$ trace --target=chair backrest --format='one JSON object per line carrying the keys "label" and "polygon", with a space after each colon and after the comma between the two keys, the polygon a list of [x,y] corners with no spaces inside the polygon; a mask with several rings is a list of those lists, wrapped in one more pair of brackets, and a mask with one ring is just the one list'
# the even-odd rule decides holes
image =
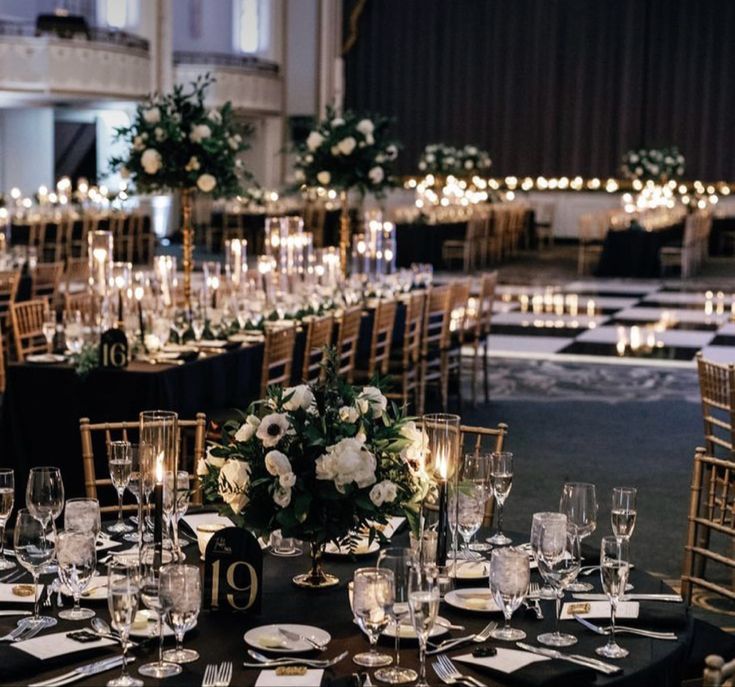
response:
{"label": "chair backrest", "polygon": [[330,314],[325,316],[312,318],[307,324],[306,339],[302,372],[302,381],[306,383],[313,383],[319,380],[322,374],[322,365],[325,354],[325,348],[331,344],[333,328],[333,316]]}
{"label": "chair backrest", "polygon": [[354,377],[355,363],[362,317],[362,310],[359,306],[344,310],[339,323],[339,330],[337,340],[337,353],[339,364],[339,374],[344,377],[351,384]]}
{"label": "chair backrest", "polygon": [[295,325],[287,327],[267,327],[265,333],[265,342],[261,377],[260,394],[261,398],[265,397],[268,387],[272,385],[290,386],[296,330]]}
{"label": "chair backrest", "polygon": [[83,284],[85,292],[89,276],[89,262],[87,257],[69,257],[66,262],[66,268],[63,276],[65,285],[65,294],[70,294],[73,290],[72,285]]}
{"label": "chair backrest", "polygon": [[2,271],[0,274],[0,322],[5,325],[5,331],[9,332],[9,321],[10,305],[15,301],[17,293],[20,276],[19,271]]}
{"label": "chair backrest", "polygon": [[424,316],[424,309],[426,301],[426,295],[422,292],[416,292],[411,294],[406,304],[406,308],[404,330],[402,347],[402,365],[404,370],[410,366],[414,366],[419,363],[421,352],[422,332]]}
{"label": "chair backrest", "polygon": [[[735,559],[733,555],[733,543],[735,539],[735,511],[732,506],[735,501],[735,462],[706,455],[705,449],[699,447],[695,453],[690,492],[687,539],[684,554],[684,563],[681,583],[682,595],[687,603],[691,603],[693,588],[700,587],[735,601],[735,592],[731,583],[732,575],[735,571]],[[723,585],[722,565],[731,576]],[[709,563],[707,568],[710,579],[704,578],[705,562]],[[718,568],[712,573],[713,565]]]}
{"label": "chair backrest", "polygon": [[428,294],[426,306],[424,310],[424,319],[422,335],[422,355],[426,356],[431,352],[442,349],[447,348],[449,344],[449,331],[451,296],[451,289],[449,285],[432,288]]}
{"label": "chair backrest", "polygon": [[375,374],[386,375],[389,369],[390,357],[397,307],[397,300],[380,300],[376,309],[372,329],[368,368],[368,378],[372,378]]}
{"label": "chair backrest", "polygon": [[32,274],[32,298],[48,298],[52,303],[55,299],[64,269],[64,265],[63,261],[56,261],[58,262],[38,263]]}
{"label": "chair backrest", "polygon": [[[80,418],[81,443],[86,497],[97,498],[101,505],[104,499],[99,498],[99,487],[106,487],[111,505],[101,506],[100,510],[104,513],[116,511],[117,507],[113,494],[115,494],[110,478],[98,478],[97,471],[108,475],[107,460],[110,443],[115,440],[130,441],[137,444],[139,436],[139,421],[92,423],[89,418]],[[192,490],[192,503],[201,504],[202,500],[196,468],[199,460],[205,456],[206,419],[205,413],[197,413],[195,420],[179,420],[179,469],[188,471],[190,475],[190,483]],[[137,506],[127,505],[124,510],[133,510]],[[97,448],[97,459],[95,454]]]}
{"label": "chair backrest", "polygon": [[457,280],[452,282],[450,286],[451,290],[450,301],[451,318],[450,327],[451,331],[464,332],[467,322],[468,311],[472,282],[471,278]]}
{"label": "chair backrest", "polygon": [[481,336],[487,336],[490,334],[497,283],[497,272],[485,273],[481,278],[480,283],[480,291],[477,300],[475,319],[476,329],[476,335]]}
{"label": "chair backrest", "polygon": [[697,362],[704,425],[705,447],[709,455],[717,455],[719,448],[723,450],[728,458],[733,457],[732,453],[735,448],[735,364],[724,365],[705,360],[700,351],[696,356]]}
{"label": "chair backrest", "polygon": [[0,394],[4,393],[6,384],[5,354],[4,347],[4,341],[2,329],[2,325],[0,323]]}
{"label": "chair backrest", "polygon": [[85,323],[92,324],[95,322],[97,311],[97,299],[87,291],[73,294],[64,293],[64,311],[67,315],[71,315],[76,312],[80,312]]}
{"label": "chair backrest", "polygon": [[[710,655],[705,658],[705,667],[703,673],[703,687],[723,687],[726,681],[735,676],[735,658],[726,663],[723,657],[716,655]],[[730,685],[731,681],[726,683]]]}
{"label": "chair backrest", "polygon": [[47,353],[48,345],[43,333],[43,324],[45,313],[49,306],[47,299],[36,299],[19,303],[11,303],[11,316],[16,356],[19,361],[24,361],[28,355],[38,353]]}

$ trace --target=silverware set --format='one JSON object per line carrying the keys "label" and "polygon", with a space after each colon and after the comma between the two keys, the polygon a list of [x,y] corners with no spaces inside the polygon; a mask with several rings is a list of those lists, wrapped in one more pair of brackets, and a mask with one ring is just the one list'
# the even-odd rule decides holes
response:
{"label": "silverware set", "polygon": [[18,569],[6,574],[0,578],[0,583],[13,583],[21,579],[25,573],[23,569]]}
{"label": "silverware set", "polygon": [[244,662],[243,666],[247,668],[269,668],[282,666],[297,665],[322,669],[331,667],[342,661],[348,656],[349,652],[345,651],[331,659],[307,659],[296,657],[270,658],[253,650],[249,650],[248,655],[256,661],[254,662]]}
{"label": "silverware set", "polygon": [[[615,629],[615,634],[630,634],[654,639],[674,641],[678,639],[676,634],[672,632],[656,631],[633,627],[623,626],[616,624]],[[609,626],[604,627],[596,625],[584,618],[575,614],[574,619],[585,627],[591,630],[597,634],[606,636],[612,634],[612,628]]]}
{"label": "silverware set", "polygon": [[555,659],[561,660],[590,668],[598,672],[608,675],[614,675],[623,671],[619,666],[604,662],[597,659],[576,654],[565,654],[557,650],[528,644],[524,642],[516,642],[516,646],[522,650]]}
{"label": "silverware set", "polygon": [[312,638],[280,627],[278,627],[278,632],[284,637],[290,641],[303,641],[309,644],[316,649],[323,652],[328,646],[325,644],[321,644]]}
{"label": "silverware set", "polygon": [[438,644],[429,644],[431,648],[426,651],[427,655],[433,655],[448,651],[466,643],[483,643],[489,639],[491,633],[497,626],[497,622],[491,622],[477,634],[446,640]]}
{"label": "silverware set", "polygon": [[447,656],[439,656],[437,660],[432,663],[434,671],[441,681],[448,685],[459,684],[463,684],[472,687],[487,687],[487,685],[476,678],[472,676],[461,673],[453,662]]}
{"label": "silverware set", "polygon": [[[117,668],[121,665],[123,660],[122,656],[116,656],[85,665],[63,674],[46,680],[30,684],[29,687],[60,687],[93,675],[111,670]],[[127,664],[135,662],[135,657],[127,657]]]}
{"label": "silverware set", "polygon": [[45,624],[32,625],[29,618],[22,618],[18,623],[15,629],[0,638],[0,641],[13,642],[23,641],[34,637],[42,630],[46,628]]}
{"label": "silverware set", "polygon": [[218,665],[216,664],[208,664],[205,670],[202,682],[202,687],[228,687],[231,682],[233,674],[233,663],[229,661],[224,661]]}

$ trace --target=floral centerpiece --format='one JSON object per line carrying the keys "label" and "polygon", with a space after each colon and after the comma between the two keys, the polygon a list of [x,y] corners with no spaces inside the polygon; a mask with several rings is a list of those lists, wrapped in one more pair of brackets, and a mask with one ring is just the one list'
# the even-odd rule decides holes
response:
{"label": "floral centerpiece", "polygon": [[466,145],[462,148],[457,148],[441,143],[434,143],[426,146],[418,162],[419,171],[437,176],[444,177],[451,175],[458,176],[472,175],[486,172],[493,164],[488,153],[474,145]]}
{"label": "floral centerpiece", "polygon": [[138,106],[131,125],[116,129],[116,137],[130,146],[126,156],[111,158],[110,163],[113,171],[119,171],[123,178],[130,178],[139,192],[150,193],[181,191],[183,218],[184,257],[184,288],[187,302],[190,298],[190,277],[192,265],[192,245],[191,206],[192,194],[197,191],[217,197],[235,195],[241,192],[241,181],[249,177],[237,156],[248,147],[246,140],[251,131],[236,122],[230,102],[220,107],[206,107],[205,102],[206,90],[214,80],[207,75],[199,78],[188,91],[181,85],[176,85],[170,94],[152,94],[145,103]]}
{"label": "floral centerpiece", "polygon": [[423,466],[424,433],[393,404],[390,408],[384,395],[374,386],[356,388],[339,379],[333,351],[326,365],[325,382],[288,388],[271,387],[267,398],[252,405],[242,422],[229,421],[223,426],[223,443],[211,445],[197,469],[206,499],[222,503],[222,511],[237,524],[261,536],[280,529],[285,537],[294,537],[311,543],[312,570],[293,579],[297,585],[311,587],[336,585],[337,579],[321,570],[320,559],[324,545],[330,541],[341,545],[347,537],[353,546],[359,532],[368,530],[370,539],[382,536],[378,528],[391,515],[405,515],[417,529],[419,510],[432,484]]}
{"label": "floral centerpiece", "polygon": [[631,179],[661,181],[681,177],[685,170],[685,158],[675,145],[667,148],[655,149],[640,149],[627,151],[622,157],[621,171],[624,177]]}

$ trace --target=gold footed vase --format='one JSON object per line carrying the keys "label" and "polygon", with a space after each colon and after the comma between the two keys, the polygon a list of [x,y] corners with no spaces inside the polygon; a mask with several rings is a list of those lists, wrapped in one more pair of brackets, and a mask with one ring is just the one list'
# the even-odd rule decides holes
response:
{"label": "gold footed vase", "polygon": [[194,233],[191,221],[192,211],[192,202],[193,192],[189,189],[182,189],[181,194],[182,217],[183,269],[183,288],[186,308],[190,312],[192,307],[191,292],[191,277],[193,270],[193,253]]}
{"label": "gold footed vase", "polygon": [[305,573],[297,575],[292,578],[293,584],[301,588],[314,589],[322,589],[332,587],[339,584],[339,578],[331,574],[324,571],[321,565],[324,547],[324,544],[318,544],[314,542],[310,542],[311,569]]}

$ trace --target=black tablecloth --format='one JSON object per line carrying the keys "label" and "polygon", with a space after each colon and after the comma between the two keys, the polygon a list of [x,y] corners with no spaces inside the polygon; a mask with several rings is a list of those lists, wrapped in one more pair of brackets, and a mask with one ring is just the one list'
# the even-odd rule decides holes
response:
{"label": "black tablecloth", "polygon": [[604,240],[602,251],[595,275],[602,277],[623,277],[656,278],[660,276],[660,251],[663,246],[681,244],[685,224],[679,223],[670,227],[652,231],[646,231],[641,228],[633,228],[625,230],[609,230]]}
{"label": "black tablecloth", "polygon": [[713,217],[712,226],[709,242],[709,255],[718,255],[725,254],[724,233],[735,233],[735,216],[730,216],[726,217]]}
{"label": "black tablecloth", "polygon": [[[197,628],[187,635],[184,645],[200,651],[200,661],[185,665],[181,676],[167,679],[164,683],[171,686],[200,684],[206,664],[229,660],[234,664],[233,685],[254,685],[259,671],[243,669],[241,663],[246,657],[243,636],[248,629],[264,624],[294,622],[319,626],[330,632],[332,639],[324,657],[332,657],[347,649],[351,655],[368,649],[368,643],[352,621],[346,587],[356,567],[375,564],[376,554],[353,561],[346,559],[326,559],[326,568],[340,578],[340,586],[328,590],[311,591],[295,588],[291,583],[292,576],[307,569],[308,558],[277,558],[265,553],[262,610],[259,616],[204,612],[200,614]],[[735,651],[735,640],[709,625],[694,622],[683,607],[669,606],[668,611],[675,620],[669,627],[679,635],[677,642],[659,641],[625,635],[619,637],[619,643],[629,649],[631,655],[619,662],[624,671],[622,675],[610,677],[575,671],[558,681],[548,682],[553,673],[568,666],[556,661],[536,664],[533,670],[525,669],[510,678],[497,679],[462,665],[462,669],[476,676],[488,685],[568,685],[573,684],[641,687],[645,685],[660,687],[679,686],[686,661],[699,636],[704,636],[712,651]],[[538,621],[532,613],[520,610],[514,615],[513,626],[527,631],[527,642],[534,644],[537,635],[553,628],[553,602],[542,601],[546,620]],[[592,656],[605,639],[586,630],[573,621],[562,621],[562,630],[575,634],[580,640],[569,652]],[[466,634],[479,631],[490,620],[487,614],[463,613],[442,603],[440,615],[467,627]],[[638,592],[669,591],[660,581],[640,571],[633,571],[631,579]],[[325,682],[365,669],[356,667],[348,657],[325,674]],[[416,644],[403,640],[401,660],[403,664],[418,668]],[[136,666],[153,659],[155,647],[149,646],[134,651],[137,660],[131,671],[136,674]],[[25,675],[23,679],[5,684],[23,684],[33,678],[46,678],[70,669],[68,665],[48,670],[40,675]],[[111,672],[77,683],[81,685],[102,685],[116,673]],[[0,665],[5,665],[16,649],[0,644]],[[49,632],[77,629],[83,624],[62,621]],[[0,634],[12,628],[15,620],[0,616]],[[83,603],[95,608],[101,617],[108,618],[105,603]],[[186,548],[190,562],[197,562],[196,544]],[[449,656],[461,655],[472,650],[466,647],[450,651]],[[430,667],[427,674],[431,685],[440,684]],[[664,604],[648,602],[642,604],[642,611]],[[391,652],[392,641],[380,640],[385,651]],[[405,533],[394,538],[398,544],[405,544]],[[591,577],[596,589],[600,589],[599,580]],[[486,580],[472,586],[487,586]],[[145,684],[160,684],[147,678]],[[537,572],[532,572],[532,580],[538,580]],[[83,662],[75,659],[72,666]],[[499,620],[498,613],[490,617]],[[499,641],[498,646],[510,646]],[[572,675],[583,680],[571,680]]]}
{"label": "black tablecloth", "polygon": [[413,223],[401,224],[396,224],[397,264],[401,267],[408,267],[413,263],[431,263],[437,270],[445,267],[442,257],[442,245],[447,240],[463,240],[466,234],[467,222],[458,222],[456,223],[428,224]]}

